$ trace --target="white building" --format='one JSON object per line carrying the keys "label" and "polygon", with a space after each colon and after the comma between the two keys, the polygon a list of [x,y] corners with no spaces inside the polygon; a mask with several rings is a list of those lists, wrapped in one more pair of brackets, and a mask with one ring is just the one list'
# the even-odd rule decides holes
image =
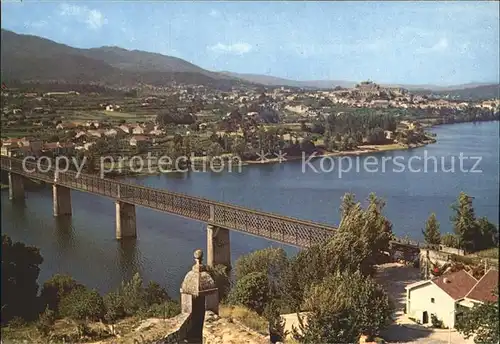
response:
{"label": "white building", "polygon": [[498,289],[498,271],[494,270],[489,270],[479,281],[464,270],[446,274],[429,280],[421,281],[411,284],[406,287],[406,312],[409,317],[413,318],[423,325],[431,326],[431,316],[434,315],[437,319],[442,321],[444,326],[450,328],[454,328],[457,318],[464,309],[463,307],[471,308],[475,303],[485,302],[496,298],[492,295],[493,289]]}

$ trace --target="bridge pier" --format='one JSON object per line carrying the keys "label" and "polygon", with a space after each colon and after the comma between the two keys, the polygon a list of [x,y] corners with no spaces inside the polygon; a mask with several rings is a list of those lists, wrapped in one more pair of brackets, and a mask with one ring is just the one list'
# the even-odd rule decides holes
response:
{"label": "bridge pier", "polygon": [[71,193],[69,188],[59,185],[53,183],[53,212],[54,216],[72,215],[71,197]]}
{"label": "bridge pier", "polygon": [[231,267],[231,260],[230,243],[229,230],[225,228],[214,226],[209,224],[207,227],[207,266],[214,266],[220,264],[225,265],[229,270]]}
{"label": "bridge pier", "polygon": [[9,189],[9,199],[12,200],[19,200],[24,199],[25,195],[23,177],[24,176],[10,172],[8,173]]}
{"label": "bridge pier", "polygon": [[116,201],[116,239],[120,239],[128,237],[135,238],[137,237],[136,230],[136,218],[135,205],[126,203],[120,201]]}

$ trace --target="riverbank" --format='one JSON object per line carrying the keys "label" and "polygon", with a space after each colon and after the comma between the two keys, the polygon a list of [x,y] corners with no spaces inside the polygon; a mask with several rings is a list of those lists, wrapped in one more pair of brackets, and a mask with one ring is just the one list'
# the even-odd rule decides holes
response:
{"label": "riverbank", "polygon": [[[375,153],[389,151],[403,150],[407,150],[426,146],[426,145],[437,142],[435,140],[428,140],[421,143],[408,145],[397,143],[385,145],[366,145],[358,146],[358,149],[350,151],[324,151],[320,153],[315,154],[312,158],[313,159],[325,157],[358,156],[365,155],[372,153]],[[281,163],[289,161],[296,161],[304,158],[301,156],[294,156],[290,157],[284,156],[286,157],[266,159],[259,161],[248,160],[244,160],[244,162],[250,165],[268,164],[277,163]],[[310,159],[310,155],[305,157]]]}

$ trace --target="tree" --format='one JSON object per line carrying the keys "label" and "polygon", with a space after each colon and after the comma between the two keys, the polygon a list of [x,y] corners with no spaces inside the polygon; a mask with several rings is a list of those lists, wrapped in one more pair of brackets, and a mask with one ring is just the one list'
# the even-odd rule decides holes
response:
{"label": "tree", "polygon": [[456,232],[459,242],[459,247],[468,252],[473,252],[497,246],[498,244],[498,230],[495,225],[491,223],[485,218],[476,219],[474,209],[472,205],[472,198],[463,192],[461,192],[456,202],[451,206],[455,213],[455,214],[452,218],[455,234]]}
{"label": "tree", "polygon": [[155,304],[160,304],[170,299],[166,290],[160,286],[157,282],[151,281],[150,281],[145,289],[145,300],[148,306]]}
{"label": "tree", "polygon": [[145,310],[148,306],[146,300],[146,295],[145,291],[143,287],[143,280],[137,272],[128,283],[122,283],[122,286],[120,290],[120,293],[123,299],[123,308],[127,315],[134,315],[141,310]]}
{"label": "tree", "polygon": [[12,242],[11,238],[6,235],[2,235],[1,264],[1,322],[7,322],[14,317],[18,316],[26,320],[31,320],[36,319],[39,311],[37,296],[39,285],[38,287],[37,281],[40,270],[39,266],[43,261],[38,248],[27,246],[20,242]]}
{"label": "tree", "polygon": [[267,306],[264,312],[264,317],[268,320],[269,324],[269,331],[270,339],[271,343],[283,342],[287,335],[287,331],[285,331],[285,320],[281,317],[281,313],[278,304],[272,299]]}
{"label": "tree", "polygon": [[498,246],[498,230],[496,226],[492,223],[488,221],[487,217],[482,217],[477,220],[477,224],[479,233],[481,239],[476,244],[476,250],[482,250]]}
{"label": "tree", "polygon": [[472,205],[472,198],[465,193],[461,192],[456,202],[451,206],[455,214],[451,219],[452,220],[455,234],[457,234],[459,243],[459,247],[469,252],[474,251],[474,245],[478,236],[478,229],[474,209]]}
{"label": "tree", "polygon": [[114,324],[118,320],[122,318],[126,315],[123,305],[123,299],[118,292],[111,292],[105,295],[103,299],[105,311],[104,315],[104,319],[107,323],[111,325],[111,329],[113,334],[115,334]]}
{"label": "tree", "polygon": [[238,280],[235,286],[231,291],[228,298],[231,304],[244,306],[256,312],[260,315],[262,314],[269,300],[269,292],[268,279],[265,273],[254,272],[245,276]]}
{"label": "tree", "polygon": [[282,272],[286,269],[287,261],[286,252],[281,248],[268,248],[259,250],[240,257],[235,264],[235,273],[236,281],[251,273],[256,272],[263,273],[271,279],[279,279]]}
{"label": "tree", "polygon": [[228,270],[226,266],[222,264],[218,264],[214,266],[207,266],[207,271],[213,279],[217,287],[219,296],[219,300],[225,300],[230,290],[231,282],[230,278],[228,274]]}
{"label": "tree", "polygon": [[40,298],[43,306],[57,313],[59,304],[62,298],[66,296],[77,287],[81,285],[76,282],[71,276],[67,275],[63,275],[55,274],[49,280],[45,281],[42,287]]}
{"label": "tree", "polygon": [[447,247],[455,248],[459,248],[459,240],[457,235],[452,233],[445,233],[441,238],[441,244]]}
{"label": "tree", "polygon": [[350,343],[357,342],[362,334],[370,336],[375,336],[390,323],[393,309],[388,296],[381,286],[372,279],[360,273],[338,272],[331,275],[321,282],[313,285],[307,291],[304,308],[308,310],[307,325],[300,321],[301,334],[295,331],[294,336],[302,343]]}
{"label": "tree", "polygon": [[422,232],[424,236],[424,239],[427,244],[435,245],[439,245],[441,241],[441,237],[439,229],[439,223],[436,218],[436,214],[432,213],[429,217],[426,223],[425,228]]}
{"label": "tree", "polygon": [[[455,326],[458,332],[462,333],[467,338],[474,336],[474,342],[478,344],[497,344],[499,341],[499,304],[497,300],[493,302],[487,302],[483,304],[475,304],[472,308],[467,310],[458,318]],[[494,294],[498,299],[498,290],[493,290]]]}
{"label": "tree", "polygon": [[96,290],[91,290],[83,286],[78,286],[60,301],[60,314],[64,317],[70,318],[76,321],[99,320],[103,318],[105,311],[103,299]]}

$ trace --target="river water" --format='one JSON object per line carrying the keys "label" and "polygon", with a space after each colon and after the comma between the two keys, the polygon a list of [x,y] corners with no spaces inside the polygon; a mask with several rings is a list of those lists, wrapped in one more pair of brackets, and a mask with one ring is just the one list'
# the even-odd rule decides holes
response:
{"label": "river water", "polygon": [[[347,171],[348,159],[338,160],[316,159],[310,165],[299,160],[278,164],[244,166],[240,172],[193,172],[182,174],[169,174],[132,178],[136,183],[204,197],[295,217],[333,224],[338,223],[340,199],[347,192],[353,192],[363,203],[372,191],[386,201],[385,215],[392,221],[395,234],[421,240],[421,230],[430,212],[436,212],[443,233],[452,230],[449,219],[452,214],[450,206],[462,190],[473,196],[477,216],[485,216],[498,225],[499,191],[499,121],[445,125],[431,129],[437,136],[437,143],[409,150],[383,152],[351,159],[352,171],[339,174],[340,168]],[[28,191],[25,205],[10,203],[7,189],[1,192],[2,232],[11,236],[15,240],[39,247],[44,260],[39,279],[41,283],[55,273],[68,273],[80,282],[104,292],[113,289],[136,272],[140,273],[146,281],[155,280],[164,285],[172,296],[177,295],[183,277],[193,263],[192,252],[198,248],[206,249],[205,224],[142,208],[137,207],[137,239],[119,242],[114,239],[115,209],[112,200],[72,190],[73,217],[67,221],[53,218],[51,188],[45,187],[40,190]],[[236,232],[231,232],[231,249],[233,262],[240,255],[259,249],[280,244]],[[297,249],[283,246],[291,255]]]}

